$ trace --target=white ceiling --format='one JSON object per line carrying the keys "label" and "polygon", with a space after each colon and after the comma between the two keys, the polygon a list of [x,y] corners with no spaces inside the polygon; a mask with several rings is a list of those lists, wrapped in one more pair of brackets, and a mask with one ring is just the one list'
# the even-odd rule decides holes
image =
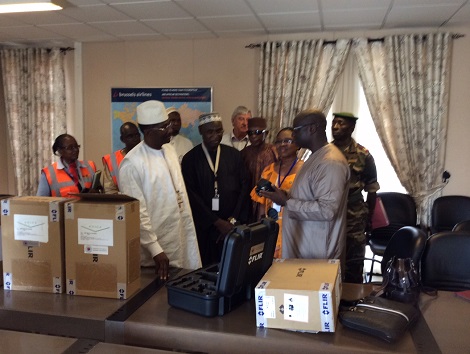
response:
{"label": "white ceiling", "polygon": [[67,0],[72,6],[60,11],[13,14],[0,14],[0,46],[35,45],[68,47],[77,42],[155,40],[210,38],[331,31],[368,30],[421,27],[438,29],[453,26],[470,24],[470,0]]}

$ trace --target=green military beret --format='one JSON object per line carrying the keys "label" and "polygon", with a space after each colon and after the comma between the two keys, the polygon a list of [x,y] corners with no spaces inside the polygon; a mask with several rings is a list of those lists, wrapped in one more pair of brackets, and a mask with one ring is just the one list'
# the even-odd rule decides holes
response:
{"label": "green military beret", "polygon": [[346,112],[342,112],[338,113],[333,113],[333,117],[334,116],[338,117],[352,120],[356,121],[358,118],[359,117],[355,117],[352,113]]}

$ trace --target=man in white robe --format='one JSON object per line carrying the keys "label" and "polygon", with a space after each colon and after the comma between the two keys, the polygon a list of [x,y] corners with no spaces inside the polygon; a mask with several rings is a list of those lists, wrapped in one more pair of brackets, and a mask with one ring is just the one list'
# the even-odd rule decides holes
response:
{"label": "man in white robe", "polygon": [[173,147],[168,143],[171,135],[171,124],[162,102],[151,100],[140,104],[137,108],[137,120],[144,137],[143,141],[127,154],[121,164],[119,172],[119,188],[121,192],[140,200],[140,216],[141,266],[155,266],[156,272],[162,280],[167,279],[169,266],[191,269],[201,268],[201,263],[194,224],[188,198],[177,155]]}
{"label": "man in white robe", "polygon": [[182,124],[180,113],[177,111],[175,107],[171,107],[166,109],[169,119],[172,124],[172,131],[170,139],[170,144],[174,147],[178,157],[180,164],[183,158],[186,153],[190,151],[193,147],[193,143],[187,138],[181,135],[180,131]]}
{"label": "man in white robe", "polygon": [[299,113],[294,120],[294,139],[299,147],[311,149],[312,153],[297,175],[289,194],[275,187],[275,192],[259,192],[263,195],[271,199],[277,204],[285,206],[283,218],[283,235],[282,258],[338,259],[344,260],[346,235],[346,211],[350,171],[346,160],[340,150],[332,144],[328,144],[326,134],[326,119],[322,111],[312,110],[306,110]]}

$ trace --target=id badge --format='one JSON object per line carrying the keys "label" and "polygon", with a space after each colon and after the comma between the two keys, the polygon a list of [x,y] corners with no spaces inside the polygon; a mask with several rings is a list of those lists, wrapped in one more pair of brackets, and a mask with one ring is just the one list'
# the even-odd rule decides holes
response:
{"label": "id badge", "polygon": [[212,198],[212,211],[219,211],[219,196],[217,195]]}
{"label": "id badge", "polygon": [[183,210],[183,200],[181,195],[179,191],[177,191],[177,201],[179,208],[180,212],[184,211]]}
{"label": "id badge", "polygon": [[273,203],[273,209],[274,209],[279,213],[281,210],[281,205],[279,205],[275,203]]}

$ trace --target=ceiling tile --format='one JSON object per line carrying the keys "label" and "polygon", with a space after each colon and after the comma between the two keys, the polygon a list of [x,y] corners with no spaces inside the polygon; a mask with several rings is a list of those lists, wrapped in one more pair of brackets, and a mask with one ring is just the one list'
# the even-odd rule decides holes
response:
{"label": "ceiling tile", "polygon": [[51,31],[34,26],[19,26],[17,27],[5,27],[1,28],[1,33],[9,34],[17,38],[34,39],[57,38],[62,37]]}
{"label": "ceiling tile", "polygon": [[192,32],[190,33],[169,33],[165,35],[169,37],[169,38],[174,39],[213,39],[218,37],[213,33],[211,32]]}
{"label": "ceiling tile", "polygon": [[163,19],[161,20],[147,20],[141,21],[144,23],[162,33],[178,33],[201,32],[208,32],[207,29],[201,23],[194,19]]}
{"label": "ceiling tile", "polygon": [[149,40],[153,40],[168,39],[157,33],[149,34],[151,33],[147,34],[141,34],[121,35],[116,35],[116,37],[122,40],[127,41],[136,41]]}
{"label": "ceiling tile", "polygon": [[257,20],[255,16],[226,16],[222,17],[214,17],[200,18],[199,20],[210,29],[216,31],[230,31],[244,29],[244,30],[251,29],[263,29],[261,23]]}
{"label": "ceiling tile", "polygon": [[130,16],[135,19],[155,19],[178,18],[190,18],[191,16],[188,12],[184,10],[174,2],[165,1],[163,2],[140,3],[114,4],[113,3],[112,7],[119,11],[126,13]]}
{"label": "ceiling tile", "polygon": [[195,17],[225,16],[246,15],[253,15],[252,10],[248,6],[245,1],[241,0],[196,0],[198,1],[190,0],[175,0],[175,2],[185,9]]}
{"label": "ceiling tile", "polygon": [[[420,27],[443,28],[458,25],[470,25],[470,0],[67,0],[71,5],[63,10],[54,12],[11,14],[0,14],[0,46],[15,46],[15,43],[43,46],[49,44],[82,42],[101,41],[129,41],[147,39],[167,40],[274,34],[282,34],[345,30],[350,29],[356,31],[385,28],[403,28]],[[60,38],[52,38],[49,42],[45,37],[51,36]],[[20,34],[15,32],[20,28]]]}
{"label": "ceiling tile", "polygon": [[149,34],[155,34],[154,30],[137,21],[112,21],[108,22],[96,22],[88,24],[93,27],[101,30],[107,33],[114,35],[125,35],[131,33],[134,35]]}
{"label": "ceiling tile", "polygon": [[355,28],[363,23],[364,27],[370,28],[371,25],[376,26],[381,26],[387,13],[387,9],[383,8],[374,8],[372,9],[348,10],[325,11],[323,14],[324,25],[325,31],[334,28],[348,28],[348,26]]}
{"label": "ceiling tile", "polygon": [[462,7],[459,11],[450,18],[449,23],[450,24],[463,24],[467,23],[468,24],[470,20],[470,3],[467,3],[466,5]]}
{"label": "ceiling tile", "polygon": [[322,10],[325,11],[332,11],[330,10],[339,11],[353,10],[370,9],[375,9],[380,8],[385,9],[389,8],[393,0],[327,0],[322,2]]}
{"label": "ceiling tile", "polygon": [[0,29],[1,27],[14,26],[19,26],[27,24],[25,22],[18,18],[16,19],[13,17],[11,16],[14,14],[0,14]]}
{"label": "ceiling tile", "polygon": [[318,11],[318,6],[317,1],[311,0],[272,0],[268,1],[264,0],[247,0],[247,1],[256,13],[261,14],[283,13],[300,12],[307,12]]}
{"label": "ceiling tile", "polygon": [[126,15],[107,5],[92,5],[88,6],[76,7],[71,8],[67,8],[61,11],[62,15],[68,16],[72,18],[86,23],[90,22],[111,21],[127,20],[131,20],[132,18]]}
{"label": "ceiling tile", "polygon": [[321,29],[320,17],[318,12],[309,12],[305,13],[300,13],[278,14],[264,14],[259,16],[260,20],[265,26],[269,30],[272,28],[305,28],[314,29],[312,28]]}
{"label": "ceiling tile", "polygon": [[15,13],[7,15],[12,19],[21,21],[25,23],[34,25],[45,24],[54,24],[73,23],[77,23],[78,21],[72,18],[65,16],[59,11],[46,11],[42,12],[20,13]]}
{"label": "ceiling tile", "polygon": [[112,35],[104,33],[95,28],[91,27],[90,25],[84,24],[60,24],[56,25],[44,25],[40,27],[55,33],[60,34],[73,39],[82,38],[98,37],[102,35],[106,37],[112,37]]}
{"label": "ceiling tile", "polygon": [[393,28],[406,26],[413,27],[438,27],[456,12],[456,5],[436,5],[434,6],[430,6],[424,7],[420,6],[395,8],[390,11],[385,24],[385,28]]}

